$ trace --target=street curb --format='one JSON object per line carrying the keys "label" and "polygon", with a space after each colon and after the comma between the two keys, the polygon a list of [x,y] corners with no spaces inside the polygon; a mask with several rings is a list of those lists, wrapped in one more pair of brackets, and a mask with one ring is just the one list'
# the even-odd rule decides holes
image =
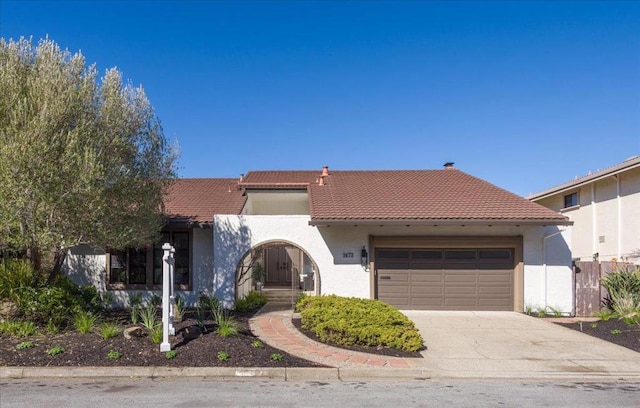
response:
{"label": "street curb", "polygon": [[280,367],[276,368],[264,367],[260,368],[224,367],[10,367],[0,367],[0,380],[18,379],[69,378],[138,378],[145,379],[170,378],[252,379],[291,381],[322,381],[393,380],[495,380],[570,381],[605,382],[617,381],[628,382],[640,382],[640,374],[636,372],[589,373],[561,372],[514,372],[499,374],[492,372],[475,372],[434,374],[425,369],[404,369],[382,368],[377,369],[353,368]]}

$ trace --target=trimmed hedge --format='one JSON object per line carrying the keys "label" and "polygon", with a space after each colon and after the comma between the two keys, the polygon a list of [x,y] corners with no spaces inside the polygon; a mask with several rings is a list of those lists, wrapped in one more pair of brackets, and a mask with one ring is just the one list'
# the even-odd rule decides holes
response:
{"label": "trimmed hedge", "polygon": [[335,295],[319,296],[302,297],[296,305],[296,310],[300,312],[303,328],[313,331],[321,341],[345,345],[359,345],[375,347],[382,346],[407,351],[416,351],[422,348],[423,340],[412,321],[392,306],[376,300],[340,297]]}

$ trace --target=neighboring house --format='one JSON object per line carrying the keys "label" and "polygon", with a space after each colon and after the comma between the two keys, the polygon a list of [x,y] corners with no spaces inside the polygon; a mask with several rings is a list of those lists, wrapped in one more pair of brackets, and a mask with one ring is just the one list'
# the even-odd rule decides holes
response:
{"label": "neighboring house", "polygon": [[568,217],[573,221],[571,248],[573,259],[577,261],[589,261],[594,260],[609,261],[613,259],[638,262],[637,253],[640,249],[640,156],[635,156],[619,164],[560,185],[530,196],[530,200]]}
{"label": "neighboring house", "polygon": [[[386,171],[331,171],[326,167],[321,171],[253,171],[238,179],[181,179],[176,181],[166,201],[166,212],[170,220],[163,237],[175,245],[178,291],[192,304],[200,293],[213,294],[228,306],[251,290],[255,280],[252,273],[258,263],[265,272],[264,288],[290,288],[310,294],[332,294],[379,299],[402,309],[467,310],[498,310],[521,311],[526,307],[539,308],[550,307],[568,314],[573,312],[570,236],[565,226],[572,224],[566,217],[447,165],[444,170]],[[143,249],[109,253],[85,247],[73,248],[68,257],[68,273],[79,283],[91,283],[113,295],[115,305],[124,306],[133,293],[160,289],[159,244]]]}

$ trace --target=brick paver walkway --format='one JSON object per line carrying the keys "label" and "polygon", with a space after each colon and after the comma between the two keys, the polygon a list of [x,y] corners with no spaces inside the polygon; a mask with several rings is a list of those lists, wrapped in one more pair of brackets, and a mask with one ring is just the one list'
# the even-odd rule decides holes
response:
{"label": "brick paver walkway", "polygon": [[346,367],[353,368],[358,367],[369,368],[374,367],[387,368],[410,368],[408,361],[404,358],[364,353],[334,347],[312,340],[298,331],[292,323],[293,311],[287,305],[267,304],[249,322],[250,329],[261,341],[290,354],[315,362],[329,366],[342,368]]}

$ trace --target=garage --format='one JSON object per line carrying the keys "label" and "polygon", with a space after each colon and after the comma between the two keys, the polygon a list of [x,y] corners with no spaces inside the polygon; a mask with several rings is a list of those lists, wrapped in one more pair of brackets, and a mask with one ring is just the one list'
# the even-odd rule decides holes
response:
{"label": "garage", "polygon": [[375,248],[376,290],[378,299],[400,309],[439,310],[499,310],[514,311],[515,249],[510,247],[473,248],[443,247],[441,248]]}

